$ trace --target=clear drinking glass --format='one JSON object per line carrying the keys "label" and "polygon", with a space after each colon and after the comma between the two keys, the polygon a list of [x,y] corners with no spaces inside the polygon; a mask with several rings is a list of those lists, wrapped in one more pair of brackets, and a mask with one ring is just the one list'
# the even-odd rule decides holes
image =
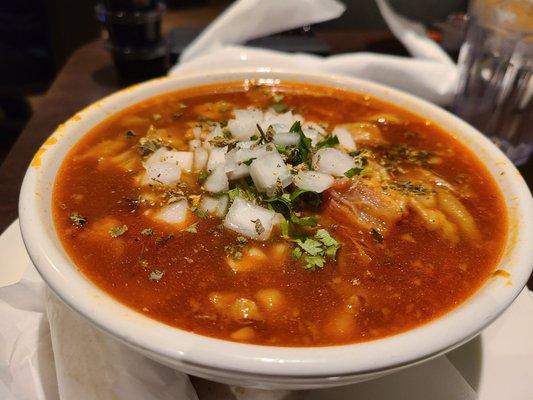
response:
{"label": "clear drinking glass", "polygon": [[459,56],[459,86],[452,110],[489,137],[501,148],[516,165],[525,163],[533,151],[533,82],[531,78],[533,70],[533,0],[473,0],[470,5],[467,35]]}

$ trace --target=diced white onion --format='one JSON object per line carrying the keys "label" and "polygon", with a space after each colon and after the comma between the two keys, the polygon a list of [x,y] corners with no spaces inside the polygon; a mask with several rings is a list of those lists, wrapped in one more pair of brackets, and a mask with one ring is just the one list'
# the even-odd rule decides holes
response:
{"label": "diced white onion", "polygon": [[212,215],[219,217],[223,217],[226,213],[229,201],[229,197],[226,195],[221,196],[217,198],[205,195],[203,195],[200,204],[200,208],[205,211]]}
{"label": "diced white onion", "polygon": [[206,165],[208,160],[209,154],[208,150],[200,147],[201,148],[195,148],[194,151],[194,170],[196,171],[200,171],[204,169]]}
{"label": "diced white onion", "polygon": [[193,134],[195,139],[200,139],[202,131],[203,130],[199,127],[194,127],[192,130]]}
{"label": "diced white onion", "polygon": [[335,127],[332,133],[337,137],[339,141],[339,145],[343,148],[348,151],[355,151],[357,148],[354,140],[352,136],[349,131],[345,128],[338,126],[336,127]]}
{"label": "diced white onion", "polygon": [[225,191],[229,189],[229,182],[223,164],[217,166],[208,177],[205,182],[203,186],[205,190],[214,193]]}
{"label": "diced white onion", "polygon": [[218,200],[215,198],[210,196],[204,195],[201,200],[199,205],[202,210],[207,212],[211,214],[214,214],[217,208],[218,204]]}
{"label": "diced white onion", "polygon": [[271,234],[275,213],[272,211],[267,209],[250,203],[241,198],[237,197],[233,202],[224,220],[224,226],[245,236],[253,239],[262,240],[267,240]]}
{"label": "diced white onion", "polygon": [[312,146],[316,146],[317,143],[323,139],[322,135],[316,130],[312,128],[305,128],[301,130],[305,136],[311,140],[311,142]]}
{"label": "diced white onion", "polygon": [[173,186],[179,181],[181,174],[181,170],[178,165],[174,163],[170,163],[166,162],[157,161],[155,162],[145,163],[144,165],[146,172],[142,183],[146,185],[151,184],[161,184],[169,186]]}
{"label": "diced white onion", "polygon": [[163,147],[161,147],[154,152],[145,160],[144,164],[146,165],[154,163],[163,161],[163,157],[169,152],[169,150]]}
{"label": "diced white onion", "polygon": [[171,224],[177,224],[185,222],[187,217],[188,209],[188,204],[187,200],[183,199],[172,203],[165,206],[161,208],[155,216],[158,219]]}
{"label": "diced white onion", "polygon": [[293,179],[294,183],[297,187],[301,189],[308,190],[320,193],[329,188],[334,182],[334,178],[330,175],[314,171],[300,171]]}
{"label": "diced white onion", "polygon": [[189,141],[189,147],[190,151],[192,151],[196,148],[201,147],[202,143],[200,139],[194,139]]}
{"label": "diced white onion", "polygon": [[261,110],[253,109],[249,109],[247,110],[234,110],[235,118],[228,121],[228,127],[233,137],[239,140],[249,140],[251,136],[258,134],[257,128],[257,124],[262,122],[263,118],[263,113]]}
{"label": "diced white onion", "polygon": [[291,111],[283,113],[277,113],[271,109],[265,113],[264,118],[264,122],[260,123],[261,128],[265,131],[267,130],[269,126],[273,126],[280,125],[284,126],[287,131],[288,131],[295,121],[299,120],[302,124],[304,122],[302,117],[300,115],[297,120]]}
{"label": "diced white onion", "polygon": [[229,201],[229,196],[227,195],[223,195],[218,198],[218,203],[215,216],[222,217],[227,213]]}
{"label": "diced white onion", "polygon": [[193,152],[175,151],[169,151],[162,157],[161,161],[171,163],[175,163],[182,169],[180,170],[189,171],[192,169],[193,161]]}
{"label": "diced white onion", "polygon": [[266,145],[258,146],[257,145],[252,147],[239,149],[236,151],[234,161],[238,164],[256,158],[258,158],[269,153],[270,151],[274,151],[274,146],[270,145]]}
{"label": "diced white onion", "polygon": [[283,188],[289,185],[292,181],[292,177],[286,165],[277,151],[273,151],[253,161],[250,166],[250,174],[256,188],[259,192],[266,192],[269,196],[274,195],[279,181]]}
{"label": "diced white onion", "polygon": [[235,180],[243,178],[249,175],[250,174],[249,170],[249,166],[247,166],[247,165],[243,163],[238,166],[237,166],[230,171],[227,172],[227,175],[230,180]]}
{"label": "diced white onion", "polygon": [[275,144],[279,145],[290,146],[297,145],[300,141],[300,137],[297,133],[285,132],[280,132],[275,134],[273,139]]}
{"label": "diced white onion", "polygon": [[224,134],[220,125],[216,124],[206,136],[203,145],[205,148],[209,149],[213,147],[210,142],[212,140],[216,137],[223,137]]}
{"label": "diced white onion", "polygon": [[275,133],[278,133],[289,132],[290,128],[291,127],[286,125],[280,124],[274,124],[272,125],[271,125]]}
{"label": "diced white onion", "polygon": [[227,147],[215,147],[211,148],[209,155],[209,158],[207,164],[207,169],[208,171],[212,171],[219,165],[223,165],[226,161],[226,160],[225,156],[228,148]]}
{"label": "diced white onion", "polygon": [[337,149],[333,148],[322,148],[315,153],[312,164],[315,170],[338,177],[342,177],[349,170],[355,166],[355,163],[352,157]]}

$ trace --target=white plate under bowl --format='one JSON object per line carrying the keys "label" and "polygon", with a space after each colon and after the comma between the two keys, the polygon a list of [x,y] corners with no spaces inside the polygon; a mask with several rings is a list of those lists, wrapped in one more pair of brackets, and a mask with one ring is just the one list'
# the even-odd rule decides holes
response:
{"label": "white plate under bowl", "polygon": [[[374,378],[436,356],[455,347],[476,335],[507,308],[525,285],[533,266],[533,201],[528,188],[517,170],[501,151],[480,133],[460,119],[432,104],[400,91],[380,85],[351,78],[320,73],[305,73],[294,71],[248,69],[186,75],[149,81],[118,92],[86,108],[57,129],[42,147],[26,174],[20,196],[19,213],[23,238],[30,257],[45,281],[66,304],[97,326],[145,355],[187,373],[226,383],[267,388],[316,388],[347,384]],[[151,97],[175,90],[207,84],[240,81],[247,79],[259,80],[265,83],[298,82],[328,86],[365,93],[409,110],[436,123],[474,151],[490,172],[503,192],[509,217],[510,231],[503,257],[497,268],[506,269],[511,275],[510,279],[492,278],[466,302],[444,316],[422,326],[401,334],[364,343],[337,346],[300,348],[263,346],[230,342],[190,333],[153,320],[118,302],[83,276],[65,253],[56,235],[51,213],[51,194],[56,173],[67,152],[88,130],[118,111]]]}

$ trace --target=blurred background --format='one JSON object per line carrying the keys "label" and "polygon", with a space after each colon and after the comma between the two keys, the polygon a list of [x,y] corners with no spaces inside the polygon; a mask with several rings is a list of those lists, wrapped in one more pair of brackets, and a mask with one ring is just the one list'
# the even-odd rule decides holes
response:
{"label": "blurred background", "polygon": [[[6,155],[61,68],[75,50],[87,43],[102,39],[102,47],[108,34],[102,27],[103,17],[100,11],[100,22],[95,11],[96,0],[18,0],[0,2],[0,164]],[[390,32],[382,18],[374,0],[342,0],[348,8],[341,18],[301,29],[254,41],[253,45],[289,51],[303,51],[323,55],[361,50],[406,55],[406,51]],[[464,16],[468,3],[464,0],[391,0],[390,4],[398,12],[411,19],[424,23],[430,30],[430,35],[436,40],[456,59],[464,35]],[[162,38],[170,50],[170,59],[162,68],[174,62],[182,49],[208,24],[230,4],[230,0],[168,0],[161,25]],[[142,79],[134,76],[125,77],[113,76],[122,85]],[[337,48],[333,49],[322,38],[329,36],[336,37]],[[362,35],[353,35],[354,30]]]}

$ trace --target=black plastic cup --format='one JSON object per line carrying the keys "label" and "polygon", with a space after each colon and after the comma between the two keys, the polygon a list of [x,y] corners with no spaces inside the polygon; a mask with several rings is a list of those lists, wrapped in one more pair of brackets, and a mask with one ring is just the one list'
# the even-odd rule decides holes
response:
{"label": "black plastic cup", "polygon": [[158,44],[152,46],[139,48],[127,47],[118,47],[110,43],[108,45],[112,55],[119,79],[124,84],[130,84],[165,75],[169,67],[169,48],[168,44],[165,40],[161,40]]}
{"label": "black plastic cup", "polygon": [[107,8],[101,3],[96,5],[95,9],[96,17],[104,26],[108,30],[110,41],[117,47],[143,47],[155,45],[161,41],[161,21],[167,7],[161,2],[156,2],[153,8],[143,11],[136,10],[131,12],[121,11],[115,11]]}
{"label": "black plastic cup", "polygon": [[158,0],[103,0],[103,3],[108,10],[115,11],[133,12],[136,11],[145,11],[153,9],[157,6]]}

